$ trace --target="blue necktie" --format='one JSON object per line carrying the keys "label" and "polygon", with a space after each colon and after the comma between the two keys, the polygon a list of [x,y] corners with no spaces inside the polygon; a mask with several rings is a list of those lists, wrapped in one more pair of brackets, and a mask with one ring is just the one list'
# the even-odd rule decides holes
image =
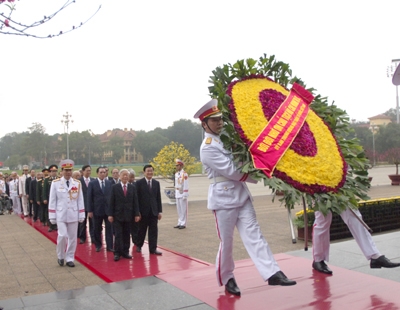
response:
{"label": "blue necktie", "polygon": [[102,183],[101,186],[102,191],[104,194],[104,181],[100,182]]}
{"label": "blue necktie", "polygon": [[69,181],[68,180],[66,181],[67,187],[68,189],[69,187]]}

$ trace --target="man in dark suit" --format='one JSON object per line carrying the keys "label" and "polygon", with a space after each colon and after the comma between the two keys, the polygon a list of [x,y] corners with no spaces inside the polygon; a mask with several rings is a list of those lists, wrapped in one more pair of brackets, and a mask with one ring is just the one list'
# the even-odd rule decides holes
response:
{"label": "man in dark suit", "polygon": [[112,175],[113,176],[109,177],[109,179],[110,180],[112,185],[115,184],[119,183],[120,181],[119,170],[116,168],[115,167],[112,171]]}
{"label": "man in dark suit", "polygon": [[160,183],[153,179],[153,167],[150,165],[145,165],[143,169],[145,177],[136,182],[136,186],[138,197],[141,219],[139,223],[138,240],[136,251],[140,253],[145,239],[148,228],[148,241],[150,254],[161,255],[163,253],[157,250],[158,228],[158,221],[161,220],[162,214],[161,194],[160,189]]}
{"label": "man in dark suit", "polygon": [[[58,166],[55,164],[53,164],[49,166],[49,170],[50,174],[48,177],[44,177],[43,182],[42,194],[43,198],[43,203],[46,209],[47,210],[48,210],[48,204],[52,182],[58,178]],[[53,232],[51,231],[57,230],[57,224],[53,224],[48,220],[47,223],[49,227],[48,232]],[[47,212],[48,214],[48,211],[43,211]],[[48,215],[47,218],[48,219]]]}
{"label": "man in dark suit", "polygon": [[35,179],[35,174],[36,176],[35,170],[32,169],[30,172],[30,177],[26,178],[25,185],[25,192],[28,196],[27,204],[28,208],[29,217],[32,217],[33,213],[33,203],[31,198],[30,197],[30,188],[32,180]]}
{"label": "man in dark suit", "polygon": [[121,169],[119,176],[121,182],[117,184],[112,185],[109,207],[106,211],[109,220],[113,225],[114,232],[115,234],[114,261],[118,261],[121,256],[128,259],[133,257],[129,254],[130,240],[130,230],[133,221],[140,221],[140,216],[136,190],[135,185],[128,183],[129,173],[127,169]]}
{"label": "man in dark suit", "polygon": [[94,240],[92,241],[95,245],[96,249],[96,253],[100,251],[102,244],[101,236],[102,228],[103,220],[105,224],[105,235],[106,245],[107,251],[114,252],[113,247],[113,239],[112,226],[108,219],[106,212],[110,199],[111,189],[111,185],[110,181],[106,177],[106,171],[104,167],[100,166],[96,171],[99,178],[90,181],[87,192],[87,209],[89,218],[92,219],[94,228]]}
{"label": "man in dark suit", "polygon": [[[94,180],[95,179],[90,177],[91,173],[91,166],[89,165],[83,165],[82,170],[83,176],[79,179],[81,183],[83,196],[84,200],[85,210],[85,220],[81,223],[79,223],[78,228],[78,237],[80,240],[80,244],[82,244],[86,242],[87,236],[87,217],[88,213],[87,204],[87,192],[90,181]],[[94,240],[94,227],[93,222],[91,218],[89,218],[89,231],[92,243]]]}
{"label": "man in dark suit", "polygon": [[[39,217],[39,207],[37,203],[36,191],[37,187],[37,183],[36,174],[34,170],[31,170],[31,177],[27,179],[26,183],[27,185],[29,181],[28,191],[27,192],[29,196],[30,212],[31,216],[33,212],[33,221],[36,222]],[[40,173],[39,171],[38,174]]]}

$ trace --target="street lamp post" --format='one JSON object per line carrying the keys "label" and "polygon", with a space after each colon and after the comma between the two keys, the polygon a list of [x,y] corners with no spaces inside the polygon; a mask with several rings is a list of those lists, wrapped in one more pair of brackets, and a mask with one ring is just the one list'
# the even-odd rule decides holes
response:
{"label": "street lamp post", "polygon": [[67,112],[63,116],[64,119],[61,120],[61,124],[62,122],[66,128],[67,138],[67,157],[69,160],[69,124],[72,123],[73,123],[72,116],[72,115]]}
{"label": "street lamp post", "polygon": [[[91,165],[91,151],[90,149],[91,145],[91,141],[89,138],[89,142],[88,144],[89,148],[88,161],[89,165]],[[88,131],[90,135],[91,136],[95,135],[93,133],[90,129]]]}
{"label": "street lamp post", "polygon": [[373,145],[373,166],[377,165],[376,164],[376,159],[375,144],[375,131],[377,128],[377,126],[372,126],[374,125],[370,126],[370,130],[372,131]]}
{"label": "street lamp post", "polygon": [[[391,77],[392,78],[397,68],[400,63],[400,59],[392,59],[392,65],[387,68],[387,77]],[[398,89],[398,85],[394,85],[396,86],[396,121],[398,125],[399,123],[399,102]]]}

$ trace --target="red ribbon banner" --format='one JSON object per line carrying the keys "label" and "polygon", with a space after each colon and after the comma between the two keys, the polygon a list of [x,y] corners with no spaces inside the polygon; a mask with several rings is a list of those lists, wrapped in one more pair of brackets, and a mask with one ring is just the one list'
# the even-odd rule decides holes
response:
{"label": "red ribbon banner", "polygon": [[270,178],[277,164],[290,146],[303,125],[308,113],[310,104],[314,98],[312,94],[299,85],[295,83],[287,97],[269,121],[266,126],[249,148],[253,161],[254,167],[261,170]]}

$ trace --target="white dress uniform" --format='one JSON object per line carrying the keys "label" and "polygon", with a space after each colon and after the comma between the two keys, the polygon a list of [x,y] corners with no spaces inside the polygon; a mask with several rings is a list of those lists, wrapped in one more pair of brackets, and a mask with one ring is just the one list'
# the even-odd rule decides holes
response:
{"label": "white dress uniform", "polygon": [[189,186],[188,175],[182,168],[181,170],[175,173],[175,195],[177,208],[178,218],[178,222],[177,226],[186,226],[187,223],[188,205]]}
{"label": "white dress uniform", "polygon": [[0,194],[5,194],[6,192],[6,186],[5,181],[1,180],[0,181],[0,189],[1,193]]}
{"label": "white dress uniform", "polygon": [[[330,228],[332,220],[332,213],[330,212],[325,216],[319,211],[315,211],[315,220],[313,226],[313,235],[312,240],[313,248],[312,246],[314,261],[318,262],[323,261],[329,261],[330,237]],[[340,215],[347,226],[364,255],[368,260],[379,257],[381,255],[374,242],[372,239],[371,235],[368,231],[349,209],[345,209]],[[363,218],[359,210],[354,210],[358,217]]]}
{"label": "white dress uniform", "polygon": [[219,286],[226,285],[229,279],[234,278],[233,271],[235,266],[232,253],[234,228],[236,226],[246,249],[262,277],[265,281],[281,269],[275,260],[268,244],[261,232],[252,202],[252,198],[247,186],[244,182],[256,183],[256,181],[249,178],[247,174],[244,174],[238,171],[232,159],[231,153],[223,148],[223,144],[218,136],[209,133],[205,133],[205,138],[200,149],[200,157],[210,181],[208,196],[208,209],[213,210],[216,221],[217,234],[220,239],[220,245],[216,260],[216,273]]}
{"label": "white dress uniform", "polygon": [[63,177],[52,181],[48,206],[49,214],[49,221],[57,221],[58,231],[57,245],[56,250],[58,259],[64,259],[68,262],[73,262],[77,243],[78,222],[84,220],[85,216],[84,201],[80,181],[72,178],[69,179],[69,186],[67,186],[66,179]]}
{"label": "white dress uniform", "polygon": [[28,198],[25,196],[28,194],[25,189],[26,179],[31,176],[29,175],[27,175],[23,174],[23,175],[19,177],[19,194],[22,195],[21,199],[23,212],[25,216],[27,216],[29,215],[28,204]]}
{"label": "white dress uniform", "polygon": [[12,201],[13,207],[13,213],[17,215],[20,215],[21,213],[21,208],[19,196],[18,191],[19,183],[18,179],[15,179],[9,182],[9,187],[10,197]]}

